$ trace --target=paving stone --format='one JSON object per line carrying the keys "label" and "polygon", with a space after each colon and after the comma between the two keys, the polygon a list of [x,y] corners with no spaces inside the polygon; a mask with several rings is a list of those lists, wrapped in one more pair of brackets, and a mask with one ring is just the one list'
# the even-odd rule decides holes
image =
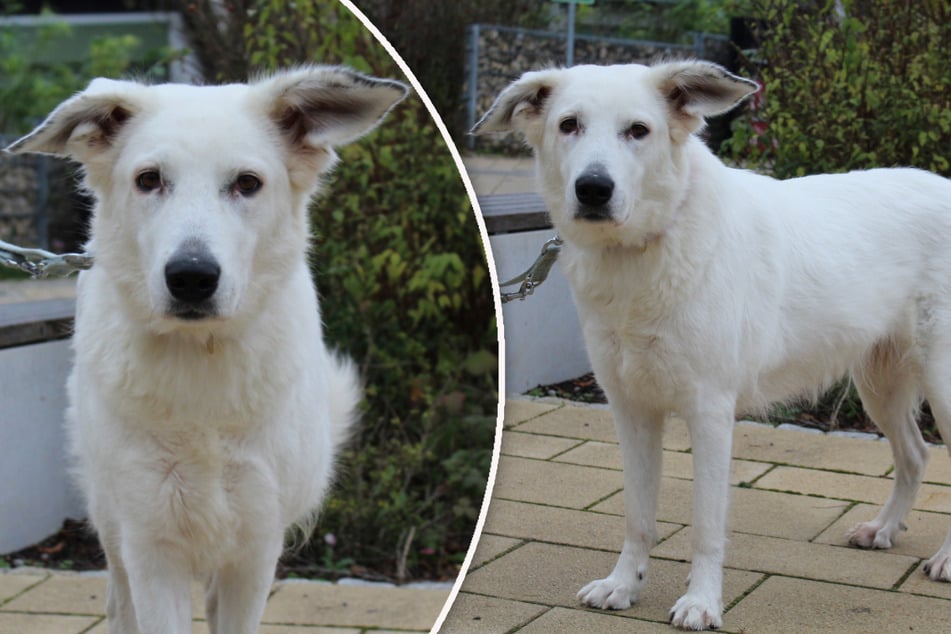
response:
{"label": "paving stone", "polygon": [[310,624],[343,627],[386,627],[398,629],[427,630],[433,625],[449,595],[449,589],[439,590],[387,587],[372,588],[357,586],[326,584],[282,584],[268,601],[263,621],[267,623],[305,625]]}
{"label": "paving stone", "polygon": [[[537,543],[530,543],[494,561],[467,576],[462,588],[469,592],[546,605],[576,608],[580,606],[576,596],[577,591],[589,581],[606,576],[614,566],[617,556],[613,553]],[[615,613],[666,623],[669,609],[685,590],[685,580],[690,568],[687,564],[654,559],[651,563],[648,583],[639,601],[631,609]],[[761,579],[762,575],[745,571],[726,570],[724,580],[724,599],[728,603],[740,596]]]}
{"label": "paving stone", "polygon": [[461,592],[454,602],[446,619],[439,630],[440,634],[497,634],[522,626],[547,610],[545,606]]}
{"label": "paving stone", "polygon": [[500,459],[492,498],[525,501],[579,509],[590,505],[622,487],[621,474],[616,471],[504,456]]}
{"label": "paving stone", "polygon": [[96,622],[96,618],[87,616],[75,616],[39,614],[13,614],[0,612],[0,634],[78,634],[85,631]]}
{"label": "paving stone", "polygon": [[771,577],[727,613],[724,619],[724,628],[730,631],[765,633],[814,632],[830,633],[939,632],[947,631],[947,615],[951,610],[951,603],[940,599],[921,597],[901,593],[838,585],[807,580]]}
{"label": "paving stone", "polygon": [[83,576],[63,576],[53,575],[47,581],[20,595],[3,606],[3,610],[41,613],[53,611],[53,605],[56,612],[80,615],[104,615],[106,599],[106,578],[99,576],[95,577]]}
{"label": "paving stone", "polygon": [[[343,628],[264,624],[259,629],[257,634],[361,634],[362,628]],[[191,634],[209,634],[208,624],[204,621],[193,621]],[[107,622],[103,621],[86,634],[108,634]],[[379,630],[373,630],[373,634],[385,634]]]}
{"label": "paving stone", "polygon": [[885,475],[892,466],[891,450],[886,442],[836,437],[821,434],[806,434],[802,432],[776,429],[765,425],[740,424],[735,426],[733,456],[737,458],[799,466],[846,471],[875,476]]}
{"label": "paving stone", "polygon": [[[278,625],[262,625],[258,632],[261,634],[360,634],[362,630],[358,628],[317,627]],[[386,634],[386,630],[373,630],[373,634]]]}
{"label": "paving stone", "polygon": [[[607,443],[595,441],[588,441],[556,457],[552,461],[622,470],[622,463],[620,449],[616,443]],[[677,451],[663,451],[663,476],[687,479],[693,479],[693,454]],[[751,482],[765,473],[773,466],[769,464],[742,460],[732,460],[730,482],[735,485],[744,482]]]}
{"label": "paving stone", "polygon": [[[736,487],[730,489],[730,529],[755,534],[805,540],[811,539],[841,515],[849,503],[840,501]],[[692,523],[692,481],[663,477],[658,502],[658,520],[683,525]],[[624,514],[623,493],[617,493],[591,508],[595,511],[620,515]]]}
{"label": "paving stone", "polygon": [[531,419],[554,410],[559,409],[559,405],[543,403],[522,399],[506,399],[504,410],[504,418],[503,423],[506,428],[517,425]]}
{"label": "paving stone", "polygon": [[[502,500],[497,500],[492,503],[484,530],[488,533],[504,535],[511,537],[620,552],[624,536],[624,518],[620,516]],[[659,522],[657,528],[659,537],[663,539],[679,529],[681,525]]]}
{"label": "paving stone", "polygon": [[27,589],[40,583],[47,579],[47,575],[6,574],[0,574],[0,610],[5,602]]}
{"label": "paving stone", "polygon": [[520,634],[544,634],[561,633],[582,634],[649,634],[670,634],[673,630],[666,624],[633,619],[629,617],[617,616],[612,613],[589,610],[571,610],[558,607],[550,610],[519,631]]}
{"label": "paving stone", "polygon": [[[792,467],[778,467],[767,474],[756,483],[756,488],[780,490],[876,504],[884,504],[894,484],[891,479],[837,473]],[[915,509],[951,513],[951,487],[932,484],[922,484],[916,499]]]}
{"label": "paving stone", "polygon": [[501,453],[505,455],[539,459],[549,459],[572,448],[582,442],[578,440],[537,434],[528,434],[513,430],[505,430],[502,435]]}
{"label": "paving stone", "polygon": [[929,482],[951,485],[951,456],[946,446],[929,447],[930,456],[924,477],[924,481]]}
{"label": "paving stone", "polygon": [[[914,557],[854,549],[755,535],[733,533],[728,544],[725,565],[730,568],[749,570],[888,589],[893,587],[918,560]],[[652,552],[653,556],[689,561],[691,548],[690,529],[686,528],[659,545]]]}
{"label": "paving stone", "polygon": [[[483,531],[478,543],[474,556],[470,565],[470,569],[476,568],[491,560],[521,543],[521,540],[497,535],[493,535]],[[504,502],[500,500],[491,502],[492,506]]]}
{"label": "paving stone", "polygon": [[[886,551],[893,554],[907,555],[925,559],[931,557],[942,544],[948,531],[951,527],[951,516],[942,514],[920,511],[912,511],[905,520],[910,530],[900,532],[896,538],[892,547]],[[816,537],[815,542],[848,547],[847,532],[856,524],[872,520],[880,510],[880,506],[865,504],[858,504]],[[951,584],[947,584],[951,590]]]}
{"label": "paving stone", "polygon": [[899,587],[899,591],[915,594],[926,595],[951,600],[951,583],[939,581],[933,581],[924,573],[924,561],[918,567]]}
{"label": "paving stone", "polygon": [[518,425],[516,430],[528,433],[535,433],[579,439],[592,439],[607,442],[617,442],[612,415],[609,410],[571,406],[566,406],[553,415],[549,413]]}

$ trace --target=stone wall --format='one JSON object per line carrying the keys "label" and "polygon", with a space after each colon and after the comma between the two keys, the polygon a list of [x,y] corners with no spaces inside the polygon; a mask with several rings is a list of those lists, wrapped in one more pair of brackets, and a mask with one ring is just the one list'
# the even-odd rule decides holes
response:
{"label": "stone wall", "polygon": [[41,246],[37,223],[37,211],[45,206],[46,196],[46,165],[43,157],[25,157],[0,154],[0,239],[22,246]]}
{"label": "stone wall", "polygon": [[[467,103],[467,118],[470,127],[489,109],[498,93],[524,72],[554,66],[564,66],[566,58],[566,34],[493,25],[477,24],[469,27],[467,47],[467,76],[465,92]],[[706,34],[697,34],[693,45],[688,45],[575,35],[574,64],[648,63],[663,57],[686,58],[701,58],[727,65],[731,48],[726,38]],[[512,135],[503,138],[471,137],[469,146],[485,150],[516,152],[520,150],[519,141]],[[471,92],[474,84],[476,93]]]}

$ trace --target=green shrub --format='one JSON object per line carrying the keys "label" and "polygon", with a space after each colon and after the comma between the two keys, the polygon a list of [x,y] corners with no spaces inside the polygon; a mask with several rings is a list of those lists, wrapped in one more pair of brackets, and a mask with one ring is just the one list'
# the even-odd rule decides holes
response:
{"label": "green shrub", "polygon": [[[351,561],[394,578],[453,575],[472,537],[490,465],[497,408],[497,339],[492,292],[479,233],[461,178],[446,146],[419,98],[411,95],[371,135],[340,150],[341,160],[312,212],[315,235],[314,268],[329,340],[358,361],[365,381],[366,403],[361,433],[343,457],[338,486],[323,511],[314,540],[297,563],[334,574]],[[248,69],[268,69],[314,60],[326,63],[343,63],[383,77],[401,77],[396,65],[362,25],[336,2],[292,3],[273,0],[257,4],[242,26]]]}
{"label": "green shrub", "polygon": [[902,0],[827,0],[805,5],[797,0],[753,0],[753,14],[763,20],[765,26],[756,56],[761,63],[765,97],[762,108],[739,120],[731,144],[734,157],[772,171],[778,177],[884,166],[915,166],[951,176],[951,68],[946,55],[951,46],[951,4],[940,0],[909,2]]}

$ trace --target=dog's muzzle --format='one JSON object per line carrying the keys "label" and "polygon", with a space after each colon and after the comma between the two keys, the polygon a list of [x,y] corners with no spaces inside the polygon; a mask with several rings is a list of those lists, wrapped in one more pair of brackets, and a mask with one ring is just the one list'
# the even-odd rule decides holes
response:
{"label": "dog's muzzle", "polygon": [[164,269],[166,287],[173,300],[169,311],[171,315],[183,319],[200,319],[214,315],[217,312],[212,298],[217,290],[220,277],[221,269],[216,259],[201,246],[195,245],[187,245],[180,249],[169,259]]}
{"label": "dog's muzzle", "polygon": [[610,220],[612,216],[609,204],[612,197],[615,185],[602,166],[596,165],[576,178],[575,185],[575,195],[579,203],[576,213],[576,218],[589,221],[601,221]]}

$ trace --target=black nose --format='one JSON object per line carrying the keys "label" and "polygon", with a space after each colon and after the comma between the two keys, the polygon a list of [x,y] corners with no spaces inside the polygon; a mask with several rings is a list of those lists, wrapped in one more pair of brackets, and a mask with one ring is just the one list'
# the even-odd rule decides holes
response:
{"label": "black nose", "polygon": [[220,267],[214,258],[208,254],[191,252],[177,253],[166,263],[165,274],[166,285],[171,295],[179,301],[190,303],[197,303],[206,300],[212,296],[217,288],[220,275]]}
{"label": "black nose", "polygon": [[598,172],[590,172],[581,175],[575,182],[575,191],[578,201],[583,205],[591,207],[602,207],[611,199],[614,187],[614,183],[612,179],[604,173]]}

